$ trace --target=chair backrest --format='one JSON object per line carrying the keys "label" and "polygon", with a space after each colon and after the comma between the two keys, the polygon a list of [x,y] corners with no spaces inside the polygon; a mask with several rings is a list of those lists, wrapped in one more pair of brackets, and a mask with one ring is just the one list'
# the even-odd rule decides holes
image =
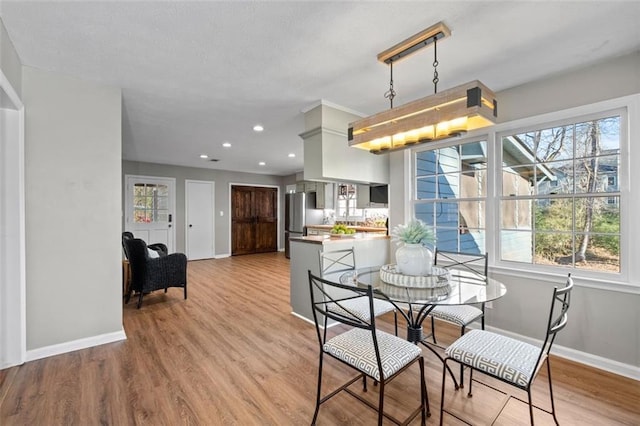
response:
{"label": "chair backrest", "polygon": [[568,315],[567,313],[570,306],[571,294],[574,284],[569,272],[565,286],[562,288],[554,287],[546,333],[545,341],[542,347],[542,355],[546,356],[549,352],[557,334],[561,330],[566,326],[568,319]]}
{"label": "chair backrest", "polygon": [[132,232],[126,231],[122,233],[122,244],[124,253],[127,260],[129,260],[130,257],[126,246],[125,241],[128,240],[134,239],[134,236]]}
{"label": "chair backrest", "polygon": [[[383,372],[376,332],[375,317],[373,303],[373,291],[372,286],[360,287],[345,285],[316,276],[309,269],[308,274],[313,316],[321,351],[327,338],[327,320],[331,319],[339,323],[349,326],[367,330],[371,332],[373,345],[380,374],[382,379]],[[345,301],[364,296],[368,298],[369,311],[368,320],[363,319],[363,315],[357,315],[351,311],[349,307],[344,305]]]}
{"label": "chair backrest", "polygon": [[319,251],[319,268],[321,277],[326,277],[330,274],[335,274],[354,270],[356,267],[354,248],[346,249],[328,251]]}
{"label": "chair backrest", "polygon": [[140,239],[132,238],[123,238],[123,245],[127,254],[129,261],[131,265],[132,269],[136,269],[137,265],[143,263],[147,261],[149,256],[148,251],[147,245],[144,240]]}
{"label": "chair backrest", "polygon": [[469,271],[477,275],[481,275],[483,278],[487,276],[488,270],[488,253],[481,254],[465,252],[456,252],[440,250],[436,248],[434,256],[434,264],[448,269],[453,271],[458,270]]}

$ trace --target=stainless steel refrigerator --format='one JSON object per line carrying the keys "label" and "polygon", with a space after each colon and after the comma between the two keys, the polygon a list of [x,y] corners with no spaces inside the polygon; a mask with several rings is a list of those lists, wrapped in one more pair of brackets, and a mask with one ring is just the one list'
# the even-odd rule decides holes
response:
{"label": "stainless steel refrigerator", "polygon": [[315,198],[316,193],[290,193],[285,195],[285,256],[290,259],[290,247],[289,240],[293,237],[297,237],[305,235],[305,226],[310,225],[323,224],[323,210],[315,208],[316,201]]}

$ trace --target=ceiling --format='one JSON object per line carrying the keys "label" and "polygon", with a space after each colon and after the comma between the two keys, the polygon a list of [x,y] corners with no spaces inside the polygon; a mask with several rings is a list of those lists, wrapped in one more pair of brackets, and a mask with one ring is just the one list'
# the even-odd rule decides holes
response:
{"label": "ceiling", "polygon": [[[298,135],[304,131],[303,110],[321,100],[367,115],[387,109],[388,67],[375,59],[378,53],[441,20],[451,29],[452,35],[438,44],[440,91],[478,78],[495,92],[561,72],[640,50],[640,1],[525,2],[521,1],[379,1],[373,2],[351,1],[213,1],[191,2],[95,1],[79,2],[3,0],[0,4],[0,15],[24,65],[122,88],[123,106],[123,159],[128,160],[288,176],[303,169],[303,142]],[[395,106],[432,94],[433,49],[428,48],[394,65]],[[261,134],[251,130],[258,122],[265,127]],[[223,148],[222,142],[231,142],[231,148]],[[208,154],[210,159],[199,159],[200,154]]]}

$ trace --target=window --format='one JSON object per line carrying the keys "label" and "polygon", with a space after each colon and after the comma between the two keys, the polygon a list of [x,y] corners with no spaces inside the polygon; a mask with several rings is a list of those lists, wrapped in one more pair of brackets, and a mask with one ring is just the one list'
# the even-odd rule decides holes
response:
{"label": "window", "polygon": [[499,136],[501,153],[501,191],[499,195],[500,229],[500,260],[530,264],[558,266],[607,272],[620,272],[620,194],[618,186],[620,167],[620,145],[621,115],[600,115],[572,121],[556,126],[541,127]]}
{"label": "window", "polygon": [[139,183],[135,183],[133,188],[134,206],[133,218],[135,223],[167,222],[169,213],[169,191],[167,185],[159,184]]}
{"label": "window", "polygon": [[443,250],[485,253],[486,223],[487,164],[487,143],[483,140],[435,149],[419,151],[415,155],[415,192],[413,207],[415,217],[432,226],[435,232],[437,247]]}
{"label": "window", "polygon": [[363,215],[362,209],[357,209],[357,189],[356,185],[348,184],[339,184],[337,192],[337,216],[338,220],[355,220]]}

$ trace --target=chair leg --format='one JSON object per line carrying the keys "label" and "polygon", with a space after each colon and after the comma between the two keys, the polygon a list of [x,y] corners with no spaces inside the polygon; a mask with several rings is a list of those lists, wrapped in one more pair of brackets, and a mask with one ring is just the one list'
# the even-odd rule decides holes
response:
{"label": "chair leg", "polygon": [[394,309],[394,327],[395,335],[398,336],[398,326],[397,311],[398,310]]}
{"label": "chair leg", "polygon": [[431,416],[429,400],[428,391],[426,386],[426,382],[424,376],[424,369],[425,371],[424,362],[424,358],[420,358],[419,363],[421,378],[421,395],[423,407],[422,408],[422,424],[425,424],[426,418]]}
{"label": "chair leg", "polygon": [[442,385],[441,390],[441,395],[440,414],[440,418],[439,425],[442,426],[443,424],[444,403],[445,395],[445,389],[447,368],[447,363],[448,359],[445,359],[443,363]]}
{"label": "chair leg", "polygon": [[384,404],[384,381],[380,381],[379,395],[378,418],[378,426],[382,426],[383,422]]}
{"label": "chair leg", "polygon": [[[460,388],[463,388],[464,386],[464,364],[460,363]],[[466,330],[466,329],[465,325],[462,325],[461,328],[461,336],[463,336]]]}
{"label": "chair leg", "polygon": [[551,402],[552,416],[553,414],[554,421],[556,425],[559,425],[556,415],[552,386],[551,370],[549,357],[546,358],[549,386]]}
{"label": "chair leg", "polygon": [[531,426],[535,425],[534,424],[533,410],[532,399],[531,391],[530,386],[527,390],[528,398],[529,409],[530,415],[530,422]]}
{"label": "chair leg", "polygon": [[187,285],[185,282],[184,289],[184,300],[187,300]]}
{"label": "chair leg", "polygon": [[319,411],[321,395],[322,372],[323,362],[323,354],[324,353],[320,352],[319,364],[318,373],[318,379],[317,390],[316,405],[313,418],[311,424],[311,425],[315,425]]}
{"label": "chair leg", "polygon": [[168,289],[168,287],[165,287],[164,289],[164,293],[167,293]]}
{"label": "chair leg", "polygon": [[139,293],[139,297],[137,305],[137,309],[141,309],[140,308],[142,304],[142,301],[144,293],[145,292],[141,291]]}
{"label": "chair leg", "polygon": [[435,321],[433,316],[431,316],[431,334],[433,342],[433,343],[437,345],[436,337],[435,332]]}
{"label": "chair leg", "polygon": [[130,288],[127,292],[127,293],[125,297],[125,304],[128,304],[131,298],[131,297],[133,290]]}
{"label": "chair leg", "polygon": [[470,369],[469,380],[469,386],[468,397],[472,397],[472,384],[473,378],[472,378],[474,370],[472,366]]}

